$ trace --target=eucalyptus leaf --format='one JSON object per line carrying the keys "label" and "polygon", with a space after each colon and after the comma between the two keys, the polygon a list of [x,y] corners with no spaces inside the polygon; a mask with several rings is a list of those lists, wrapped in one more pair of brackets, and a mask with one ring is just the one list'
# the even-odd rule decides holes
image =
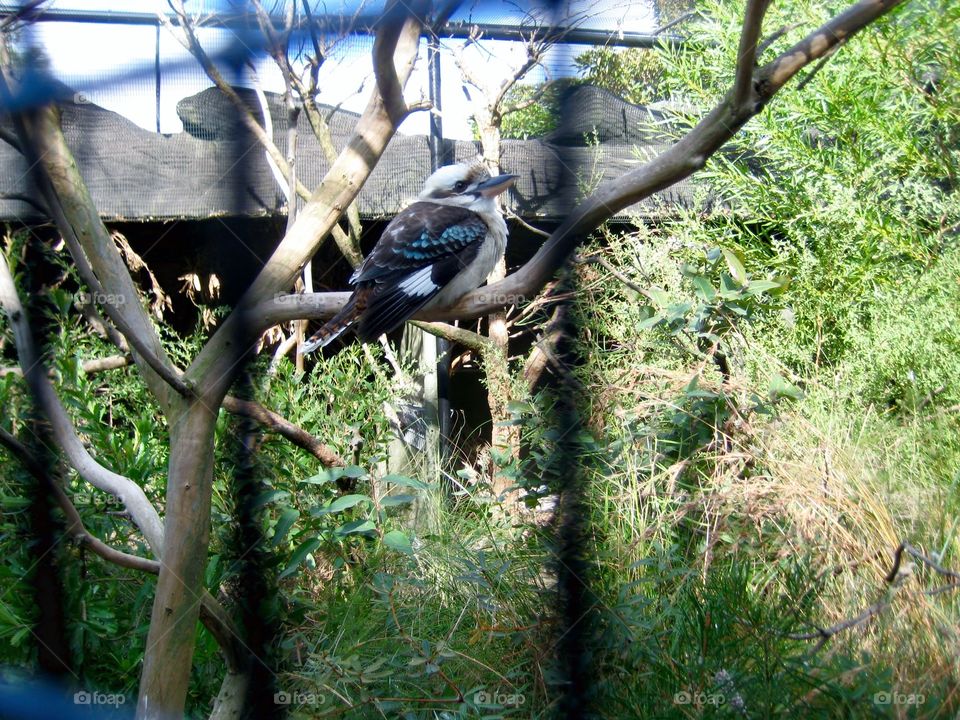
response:
{"label": "eucalyptus leaf", "polygon": [[397,530],[392,530],[383,535],[383,543],[388,547],[399,552],[412,555],[413,553],[412,543],[407,535],[401,531]]}

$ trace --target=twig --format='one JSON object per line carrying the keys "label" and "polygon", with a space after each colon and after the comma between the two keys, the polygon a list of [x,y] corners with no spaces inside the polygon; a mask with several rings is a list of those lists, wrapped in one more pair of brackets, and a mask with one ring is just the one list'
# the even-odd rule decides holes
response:
{"label": "twig", "polygon": [[433,322],[411,321],[411,324],[431,334],[452,342],[456,342],[481,354],[488,352],[492,347],[492,342],[482,335],[447,323]]}
{"label": "twig", "polygon": [[695,10],[684,13],[684,14],[674,20],[658,28],[653,34],[656,36],[661,34],[667,30],[672,28],[694,17],[700,16],[700,11]]}
{"label": "twig", "polygon": [[266,429],[274,432],[285,438],[295,445],[311,453],[326,467],[344,467],[347,463],[330,448],[306,431],[275,412],[268,409],[254,401],[244,400],[228,395],[224,397],[223,405],[224,409],[233,414],[247,417],[255,421]]}
{"label": "twig", "polygon": [[843,45],[845,41],[841,41],[837,46],[833,48],[826,54],[819,61],[797,84],[797,91],[801,90],[807,86],[822,69],[833,56]]}
{"label": "twig", "polygon": [[811,652],[816,653],[836,634],[865,623],[889,607],[893,599],[892,593],[901,585],[907,574],[901,572],[903,556],[908,555],[929,567],[939,574],[949,578],[951,582],[943,586],[923,592],[928,596],[939,594],[960,588],[960,573],[945,567],[903,540],[894,551],[892,567],[884,579],[889,587],[886,597],[867,607],[857,615],[826,628],[816,628],[813,632],[790,634],[786,637],[796,640],[807,640],[819,638]]}
{"label": "twig", "polygon": [[633,282],[625,275],[612,266],[606,259],[599,255],[595,254],[587,256],[574,255],[573,262],[580,263],[590,263],[599,265],[632,290],[640,294],[645,294],[645,289]]}
{"label": "twig", "polygon": [[551,234],[533,226],[528,223],[521,217],[515,213],[510,209],[505,207],[504,210],[507,217],[511,220],[519,224],[532,233],[544,238],[549,238]]}
{"label": "twig", "polygon": [[[113,355],[108,357],[90,359],[82,362],[80,366],[80,371],[84,374],[92,374],[120,368],[129,365],[132,359],[129,355]],[[19,367],[0,367],[0,378],[9,375],[15,375],[23,377],[23,370]],[[53,375],[53,370],[51,369],[49,374]]]}
{"label": "twig", "polygon": [[0,444],[9,450],[40,485],[52,494],[63,511],[67,519],[66,532],[76,540],[90,547],[96,554],[113,563],[125,567],[155,574],[159,573],[159,562],[127,553],[110,547],[87,531],[75,507],[59,484],[51,478],[31,452],[12,434],[0,426]]}
{"label": "twig", "polygon": [[789,32],[800,27],[799,23],[796,24],[783,26],[759,43],[756,56],[761,57],[766,50],[775,42]]}

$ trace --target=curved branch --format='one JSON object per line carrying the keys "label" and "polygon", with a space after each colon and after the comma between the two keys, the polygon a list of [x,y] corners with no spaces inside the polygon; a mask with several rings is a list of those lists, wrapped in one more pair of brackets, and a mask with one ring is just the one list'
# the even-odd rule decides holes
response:
{"label": "curved branch", "polygon": [[846,40],[905,0],[861,0],[810,34],[803,40],[760,69],[755,75],[753,90],[755,101],[739,107],[733,103],[732,91],[690,132],[658,157],[618,178],[608,181],[578,206],[531,259],[521,269],[499,282],[467,294],[454,307],[431,311],[430,319],[471,318],[486,314],[504,305],[490,300],[501,297],[532,296],[553,276],[585,236],[614,214],[633,204],[682,180],[703,167],[709,157],[715,153],[793,77],[803,68],[823,57],[838,44]]}
{"label": "curved branch", "polygon": [[[62,487],[50,478],[30,451],[12,434],[0,427],[0,444],[8,449],[36,480],[52,492],[67,521],[65,532],[74,540],[88,547],[97,555],[107,561],[122,567],[158,575],[160,570],[160,562],[121,551],[109,546],[87,530],[78,511]],[[229,671],[236,672],[242,668],[245,651],[239,640],[239,631],[223,607],[210,593],[204,590],[200,616],[205,625],[218,642],[224,655]]]}
{"label": "curved branch", "polygon": [[[606,182],[579,204],[526,264],[505,279],[466,294],[452,307],[431,309],[414,315],[415,319],[445,321],[480,317],[513,304],[518,297],[534,298],[587,235],[616,213],[684,179],[702,168],[710,158],[792,78],[806,66],[821,59],[836,47],[905,0],[862,0],[822,26],[758,71],[752,89],[755,101],[738,106],[733,103],[733,90],[685,136],[653,160],[619,177]],[[345,304],[350,293],[334,292],[297,296],[279,295],[258,305],[255,313],[261,330],[275,323],[296,319],[324,319],[333,315]]]}
{"label": "curved branch", "polygon": [[[289,287],[305,262],[309,261],[333,226],[357,195],[377,163],[397,128],[383,98],[374,91],[346,146],[300,213],[295,224],[286,235],[241,301],[239,311],[230,314],[187,371],[187,377],[196,379],[198,386],[208,379],[214,381],[203,388],[209,405],[219,405],[232,377],[233,358],[239,350],[235,346],[238,337],[257,337],[252,332],[261,319],[258,310],[259,306]],[[409,78],[417,55],[421,30],[420,21],[409,16],[403,24],[393,47],[381,38],[376,46],[381,59],[388,55],[392,58],[394,78],[403,85]],[[381,30],[392,37],[393,27],[386,24]],[[414,11],[428,2],[412,3]],[[378,71],[383,70],[381,62],[376,64]]]}
{"label": "curved branch", "polygon": [[[66,243],[80,275],[94,296],[105,299],[99,303],[133,348],[136,360],[146,383],[166,414],[170,412],[170,388],[183,397],[191,394],[190,388],[179,379],[170,362],[146,311],[142,306],[130,273],[113,240],[100,218],[78,171],[76,163],[62,133],[56,109],[48,106],[26,115],[17,115],[13,118],[21,144],[32,167],[37,168],[37,180],[49,212]],[[0,95],[9,97],[9,78],[3,77],[0,83]]]}
{"label": "curved branch", "polygon": [[155,555],[160,556],[162,548],[163,525],[156,510],[149,501],[142,488],[131,480],[108,469],[96,461],[85,448],[52,385],[43,364],[34,347],[31,333],[5,258],[0,252],[0,305],[6,312],[12,328],[21,368],[37,404],[49,422],[55,439],[71,465],[86,482],[115,496],[122,502],[136,526],[140,529]]}
{"label": "curved branch", "polygon": [[411,7],[401,0],[394,0],[388,4],[386,11],[382,17],[373,48],[373,65],[378,91],[385,110],[394,127],[398,127],[411,111],[403,99],[403,86],[397,73],[394,58],[394,53],[404,26],[410,13],[421,28],[426,23],[425,12],[429,5],[420,4]]}

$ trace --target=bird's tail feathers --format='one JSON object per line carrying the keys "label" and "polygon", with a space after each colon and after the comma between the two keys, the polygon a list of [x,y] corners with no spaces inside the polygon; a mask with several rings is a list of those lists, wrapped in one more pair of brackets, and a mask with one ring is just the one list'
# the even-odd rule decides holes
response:
{"label": "bird's tail feathers", "polygon": [[353,296],[346,305],[307,340],[303,344],[301,348],[301,354],[308,354],[326,346],[345,332],[358,320],[361,310]]}

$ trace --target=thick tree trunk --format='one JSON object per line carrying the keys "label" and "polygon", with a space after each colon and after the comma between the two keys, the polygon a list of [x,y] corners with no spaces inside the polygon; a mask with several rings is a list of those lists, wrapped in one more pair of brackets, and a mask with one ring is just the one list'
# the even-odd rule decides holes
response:
{"label": "thick tree trunk", "polygon": [[419,18],[427,12],[429,3],[418,2],[410,9],[404,3],[390,3],[378,29],[373,52],[377,86],[348,143],[235,310],[225,320],[183,376],[197,397],[182,401],[171,415],[171,447],[163,554],[141,680],[137,720],[165,720],[182,717],[190,675],[203,576],[208,550],[216,414],[237,371],[239,362],[258,336],[257,317],[249,311],[259,302],[289,288],[366,181],[407,112],[401,92],[416,59],[421,29]]}
{"label": "thick tree trunk", "polygon": [[137,711],[138,718],[170,719],[182,717],[189,682],[209,539],[214,450],[214,430],[216,415],[201,401],[193,401],[172,419],[170,437],[171,450],[167,490],[163,552],[147,643]]}

